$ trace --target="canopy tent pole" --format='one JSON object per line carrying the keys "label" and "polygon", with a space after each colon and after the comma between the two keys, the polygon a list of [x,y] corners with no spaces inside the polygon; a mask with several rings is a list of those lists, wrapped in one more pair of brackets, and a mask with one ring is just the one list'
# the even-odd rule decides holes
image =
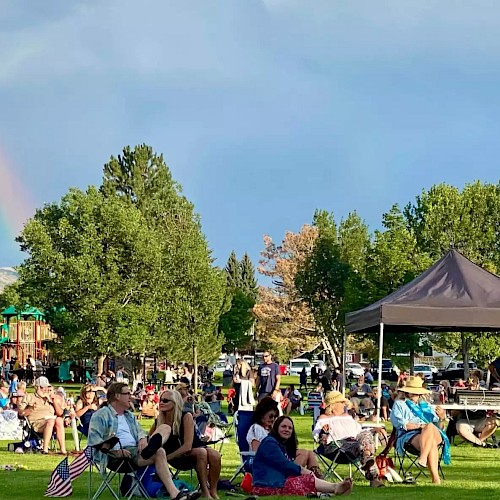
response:
{"label": "canopy tent pole", "polygon": [[347,345],[347,331],[348,330],[344,329],[343,343],[342,350],[342,393],[345,397],[346,381],[346,367]]}
{"label": "canopy tent pole", "polygon": [[379,352],[378,375],[378,387],[377,400],[376,423],[380,423],[381,399],[382,395],[382,391],[381,387],[382,383],[382,370],[383,348],[384,324],[382,321],[379,326],[380,326],[379,341]]}

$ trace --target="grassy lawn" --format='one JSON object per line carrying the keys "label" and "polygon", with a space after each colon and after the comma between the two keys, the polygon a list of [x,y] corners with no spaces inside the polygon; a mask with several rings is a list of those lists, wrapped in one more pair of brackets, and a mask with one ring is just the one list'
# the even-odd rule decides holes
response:
{"label": "grassy lawn", "polygon": [[[357,480],[350,498],[359,499],[368,497],[376,499],[390,499],[421,500],[439,498],[439,500],[470,500],[486,498],[490,500],[500,498],[500,471],[499,467],[500,449],[489,449],[485,450],[462,444],[458,446],[452,446],[452,465],[443,467],[445,476],[443,484],[438,487],[431,485],[430,480],[421,476],[415,485],[388,484],[387,488],[373,489],[369,488],[367,481]],[[0,470],[1,498],[14,498],[18,500],[29,500],[43,497],[51,472],[62,457],[58,456],[46,456],[35,454],[15,454],[7,451],[7,441],[0,441],[0,466],[19,464],[25,467],[25,470],[10,471]],[[312,421],[311,415],[299,416],[294,412],[292,416],[296,424],[301,447],[312,449],[311,427]],[[231,442],[224,445],[222,478],[230,478],[239,463],[239,459],[233,438]],[[87,498],[88,472],[86,472],[73,483],[73,498]],[[69,431],[67,435],[68,450],[72,449],[73,444]],[[285,377],[283,385],[295,381],[296,377]],[[142,426],[148,428],[150,421],[140,420]],[[340,467],[341,473],[348,475],[348,469]],[[106,493],[101,498],[113,498]],[[180,477],[189,481],[189,475]]]}

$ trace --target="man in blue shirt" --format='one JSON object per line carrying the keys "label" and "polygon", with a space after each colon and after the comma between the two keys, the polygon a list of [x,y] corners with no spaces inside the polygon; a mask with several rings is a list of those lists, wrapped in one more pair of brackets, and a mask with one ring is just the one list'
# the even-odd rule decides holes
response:
{"label": "man in blue shirt", "polygon": [[280,390],[280,380],[281,376],[278,364],[272,361],[272,355],[267,351],[263,355],[264,359],[264,363],[260,364],[258,368],[256,388],[257,386],[257,395],[258,401],[262,400],[265,397],[269,396],[278,401],[278,398]]}
{"label": "man in blue shirt", "polygon": [[499,357],[493,361],[489,366],[488,368],[490,372],[491,376],[490,387],[491,387],[496,383],[500,383],[500,357]]}

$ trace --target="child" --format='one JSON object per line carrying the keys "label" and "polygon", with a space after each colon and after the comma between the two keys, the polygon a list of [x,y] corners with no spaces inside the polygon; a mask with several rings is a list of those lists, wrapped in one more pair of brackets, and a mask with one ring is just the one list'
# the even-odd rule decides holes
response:
{"label": "child", "polygon": [[9,395],[12,397],[17,397],[17,393],[19,381],[18,380],[18,375],[16,374],[12,374],[11,376],[11,380],[9,388]]}

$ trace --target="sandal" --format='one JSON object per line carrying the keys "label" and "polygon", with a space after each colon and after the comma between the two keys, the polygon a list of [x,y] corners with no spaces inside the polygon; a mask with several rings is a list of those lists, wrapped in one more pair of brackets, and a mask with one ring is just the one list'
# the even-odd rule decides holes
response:
{"label": "sandal", "polygon": [[403,479],[403,484],[416,484],[416,481],[411,474],[407,474],[405,477],[404,481]]}

